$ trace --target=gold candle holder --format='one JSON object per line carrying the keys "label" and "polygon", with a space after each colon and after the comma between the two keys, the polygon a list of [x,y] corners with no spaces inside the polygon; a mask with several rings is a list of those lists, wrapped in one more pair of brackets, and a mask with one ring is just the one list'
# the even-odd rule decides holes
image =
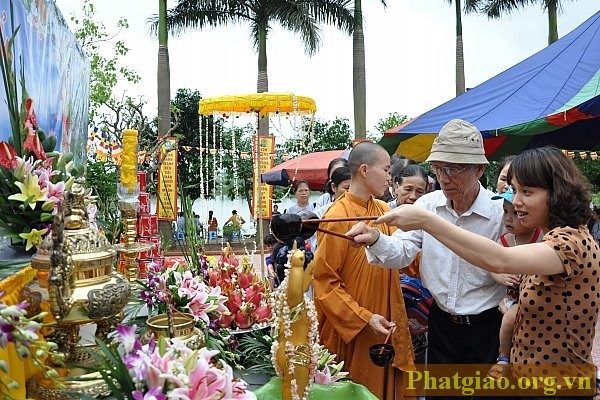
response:
{"label": "gold candle holder", "polygon": [[137,164],[138,134],[137,130],[130,130],[123,130],[123,136],[122,143],[123,151],[120,172],[120,181],[118,185],[118,189],[119,207],[123,229],[122,235],[124,239],[122,243],[117,244],[115,248],[121,255],[124,262],[119,264],[119,271],[131,281],[136,281],[139,277],[139,265],[137,259],[140,252],[148,251],[153,249],[155,245],[151,243],[141,243],[137,242],[137,214],[139,206],[138,195],[139,197],[139,184],[137,181]]}

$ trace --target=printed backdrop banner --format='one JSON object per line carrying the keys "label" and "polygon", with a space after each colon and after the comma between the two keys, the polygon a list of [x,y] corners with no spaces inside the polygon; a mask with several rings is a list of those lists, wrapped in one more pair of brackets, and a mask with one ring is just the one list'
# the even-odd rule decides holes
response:
{"label": "printed backdrop banner", "polygon": [[[57,148],[64,152],[70,151],[74,154],[75,162],[84,162],[88,127],[88,110],[90,75],[90,65],[81,48],[70,31],[64,18],[53,1],[12,0],[12,16],[11,11],[11,0],[0,0],[0,27],[6,42],[12,34],[13,30],[19,29],[16,35],[13,48],[17,79],[20,79],[20,71],[23,70],[28,97],[32,99],[39,126],[46,134],[57,138]],[[0,92],[0,140],[7,141],[11,133],[4,84]],[[22,98],[20,84],[17,84],[20,102]]]}
{"label": "printed backdrop banner", "polygon": [[171,221],[176,220],[177,212],[177,152],[177,138],[166,138],[161,149],[160,157],[161,163],[159,170],[158,180],[157,207],[157,211],[158,219]]}
{"label": "printed backdrop banner", "polygon": [[274,151],[274,137],[270,136],[259,136],[254,138],[254,149],[253,153],[254,157],[253,182],[253,204],[252,208],[254,218],[271,219],[271,200],[273,188],[271,185],[261,182],[261,173],[272,168],[275,160],[270,156]]}

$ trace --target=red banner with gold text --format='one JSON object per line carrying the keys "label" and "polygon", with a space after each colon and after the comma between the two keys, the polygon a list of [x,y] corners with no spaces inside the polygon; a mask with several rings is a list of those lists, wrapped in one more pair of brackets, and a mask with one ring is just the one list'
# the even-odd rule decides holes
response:
{"label": "red banner with gold text", "polygon": [[158,219],[171,221],[176,220],[177,212],[177,164],[178,158],[177,147],[177,138],[170,137],[165,139],[160,152],[160,160],[161,164],[159,170],[158,176],[157,199],[157,211]]}
{"label": "red banner with gold text", "polygon": [[274,160],[271,156],[274,152],[275,143],[274,142],[274,137],[270,136],[259,136],[254,138],[253,158],[254,162],[253,175],[253,201],[252,208],[254,218],[271,219],[271,199],[273,190],[272,186],[261,182],[261,174],[273,168]]}

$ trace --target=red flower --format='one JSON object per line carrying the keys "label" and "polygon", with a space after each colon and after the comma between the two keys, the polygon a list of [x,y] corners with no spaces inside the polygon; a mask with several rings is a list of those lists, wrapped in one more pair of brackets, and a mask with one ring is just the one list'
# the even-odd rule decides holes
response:
{"label": "red flower", "polygon": [[253,323],[252,319],[241,310],[239,310],[235,315],[235,320],[234,320],[237,327],[241,329],[245,329],[251,327]]}
{"label": "red flower", "polygon": [[2,141],[0,144],[0,165],[8,169],[15,168],[17,167],[18,162],[16,158],[17,154],[15,150],[8,142]]}
{"label": "red flower", "polygon": [[36,159],[42,160],[46,160],[46,156],[41,142],[31,123],[27,122],[25,125],[28,130],[25,140],[23,144],[23,150],[29,151],[34,153]]}
{"label": "red flower", "polygon": [[230,314],[222,314],[222,315],[218,322],[219,326],[226,328],[230,328],[234,319],[235,316],[233,314],[229,313]]}
{"label": "red flower", "polygon": [[256,308],[255,313],[257,320],[258,323],[268,321],[271,317],[271,308],[268,306],[260,306]]}
{"label": "red flower", "polygon": [[24,123],[26,126],[28,121],[31,125],[32,125],[34,130],[37,130],[38,126],[37,118],[34,111],[33,105],[33,101],[30,97],[26,100],[25,107],[26,115]]}

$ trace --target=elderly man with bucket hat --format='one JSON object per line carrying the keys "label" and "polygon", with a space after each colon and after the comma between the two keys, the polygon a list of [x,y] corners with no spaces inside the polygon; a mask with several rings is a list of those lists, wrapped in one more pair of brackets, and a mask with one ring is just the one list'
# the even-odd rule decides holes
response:
{"label": "elderly man with bucket hat", "polygon": [[[428,341],[428,364],[466,364],[495,363],[498,349],[498,334],[502,317],[496,306],[506,292],[492,277],[489,273],[465,261],[421,229],[405,232],[398,230],[390,237],[359,222],[348,234],[354,237],[356,242],[368,246],[366,251],[369,262],[389,268],[402,268],[410,264],[421,251],[420,270],[424,286],[432,293],[435,301],[430,311]],[[414,205],[430,210],[458,226],[496,241],[504,231],[502,202],[492,200],[493,193],[485,189],[479,181],[488,162],[485,156],[482,135],[474,125],[462,120],[455,119],[447,123],[440,131],[432,146],[430,155],[427,160],[440,185],[440,190],[422,196]]]}

